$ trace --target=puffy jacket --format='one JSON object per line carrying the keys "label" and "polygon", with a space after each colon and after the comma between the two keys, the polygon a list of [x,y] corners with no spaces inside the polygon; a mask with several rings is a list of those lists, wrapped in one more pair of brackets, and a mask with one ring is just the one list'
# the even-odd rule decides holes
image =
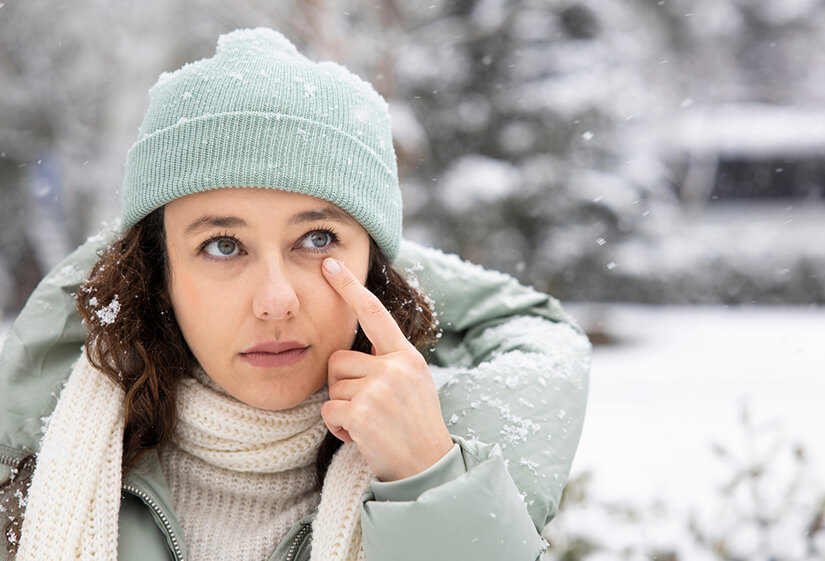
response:
{"label": "puffy jacket", "polygon": [[[443,470],[428,470],[410,487],[404,500],[377,500],[371,491],[362,498],[362,528],[369,561],[401,561],[426,558],[434,561],[455,559],[534,561],[544,549],[540,532],[555,514],[577,446],[585,412],[590,352],[589,342],[553,298],[517,283],[512,277],[481,268],[435,250],[404,242],[395,267],[413,276],[432,299],[443,336],[428,360],[438,387],[445,421],[460,449],[464,472],[446,477]],[[88,240],[41,281],[11,328],[0,355],[0,482],[8,479],[12,465],[38,448],[43,418],[49,415],[87,335],[75,311],[73,295],[112,234],[108,231]],[[119,524],[119,560],[186,559],[181,530],[171,504],[171,497],[155,454],[148,454],[139,467],[125,474]],[[312,515],[296,523],[271,556],[272,561],[308,561]],[[0,561],[8,554],[0,547]]]}

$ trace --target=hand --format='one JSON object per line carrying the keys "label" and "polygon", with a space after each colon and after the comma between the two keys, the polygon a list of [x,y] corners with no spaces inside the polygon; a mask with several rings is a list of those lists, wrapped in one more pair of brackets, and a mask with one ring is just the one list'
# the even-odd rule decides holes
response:
{"label": "hand", "polygon": [[407,339],[389,312],[375,295],[362,285],[342,263],[328,257],[322,267],[325,278],[354,312],[365,334],[373,345],[373,355],[350,350],[335,351],[330,357],[328,365],[328,383],[330,400],[323,405],[322,417],[332,433],[345,442],[354,442],[380,481],[392,481],[415,475],[433,465],[452,448],[453,443],[442,417],[437,391],[425,359]]}

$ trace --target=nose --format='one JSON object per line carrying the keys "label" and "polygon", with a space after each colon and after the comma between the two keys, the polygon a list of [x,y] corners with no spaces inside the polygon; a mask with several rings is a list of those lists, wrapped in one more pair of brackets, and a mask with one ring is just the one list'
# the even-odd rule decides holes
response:
{"label": "nose", "polygon": [[252,306],[254,315],[259,319],[266,320],[281,320],[293,317],[299,312],[299,301],[294,284],[282,265],[277,263],[266,263],[261,268],[261,274],[253,298]]}

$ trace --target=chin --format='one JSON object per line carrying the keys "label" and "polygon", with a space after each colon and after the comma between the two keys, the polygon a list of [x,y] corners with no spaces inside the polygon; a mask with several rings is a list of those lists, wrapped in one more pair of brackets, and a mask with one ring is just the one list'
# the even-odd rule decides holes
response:
{"label": "chin", "polygon": [[297,393],[280,391],[276,389],[268,391],[264,388],[260,388],[259,390],[251,392],[247,395],[233,397],[253,407],[264,410],[275,411],[290,409],[299,405],[308,397],[313,394],[315,390],[309,390]]}
{"label": "chin", "polygon": [[290,409],[300,404],[302,401],[286,401],[282,399],[280,400],[259,400],[245,401],[247,404],[259,409],[270,411],[280,411]]}

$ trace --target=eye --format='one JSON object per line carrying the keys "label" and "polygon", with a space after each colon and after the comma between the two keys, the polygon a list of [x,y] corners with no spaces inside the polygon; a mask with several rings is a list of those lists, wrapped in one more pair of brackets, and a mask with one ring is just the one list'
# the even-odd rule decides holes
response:
{"label": "eye", "polygon": [[329,230],[316,230],[306,234],[300,241],[300,246],[303,248],[313,250],[324,250],[328,249],[338,241],[337,235],[333,232]]}
{"label": "eye", "polygon": [[214,238],[204,243],[201,249],[211,257],[219,259],[224,259],[238,255],[240,251],[238,241],[230,237],[221,237],[219,238]]}

